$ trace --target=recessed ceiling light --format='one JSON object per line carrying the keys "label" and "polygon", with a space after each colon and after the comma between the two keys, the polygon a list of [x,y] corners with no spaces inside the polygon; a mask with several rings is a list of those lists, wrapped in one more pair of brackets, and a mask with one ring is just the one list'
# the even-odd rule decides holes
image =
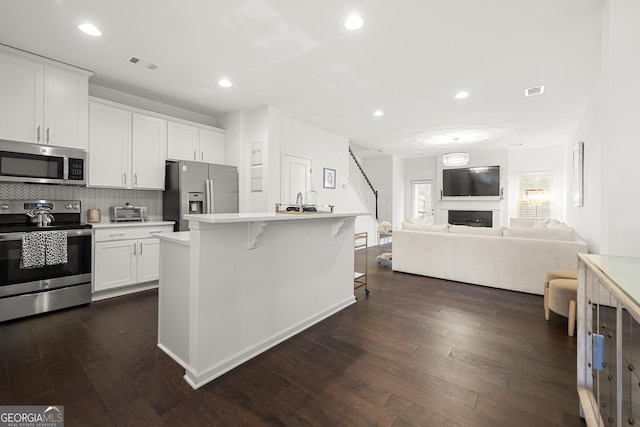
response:
{"label": "recessed ceiling light", "polygon": [[384,112],[380,110],[378,110],[374,112],[373,115],[377,117],[380,117],[384,115]]}
{"label": "recessed ceiling light", "polygon": [[456,100],[457,99],[463,99],[469,96],[470,95],[466,92],[463,91],[459,92],[455,95]]}
{"label": "recessed ceiling light", "polygon": [[97,37],[102,35],[102,33],[98,28],[91,24],[87,23],[83,24],[80,24],[78,27],[80,30],[89,35]]}
{"label": "recessed ceiling light", "polygon": [[232,86],[232,83],[227,79],[222,79],[217,83],[222,87],[227,88]]}
{"label": "recessed ceiling light", "polygon": [[364,24],[364,23],[363,19],[359,16],[354,14],[348,17],[344,24],[345,27],[350,30],[357,30],[361,28]]}

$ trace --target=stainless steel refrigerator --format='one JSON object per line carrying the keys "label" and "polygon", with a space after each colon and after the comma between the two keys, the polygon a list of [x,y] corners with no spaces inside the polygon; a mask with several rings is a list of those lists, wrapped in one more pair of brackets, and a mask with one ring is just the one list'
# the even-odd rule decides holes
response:
{"label": "stainless steel refrigerator", "polygon": [[238,213],[238,174],[236,166],[231,166],[188,161],[181,161],[177,162],[166,162],[165,189],[163,196],[163,220],[175,221],[174,231],[189,231],[188,222],[182,218],[185,214],[228,213]]}

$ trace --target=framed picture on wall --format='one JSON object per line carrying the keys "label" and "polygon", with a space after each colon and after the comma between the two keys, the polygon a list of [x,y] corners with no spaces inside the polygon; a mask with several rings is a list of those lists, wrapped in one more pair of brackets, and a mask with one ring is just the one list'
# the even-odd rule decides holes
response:
{"label": "framed picture on wall", "polygon": [[584,142],[578,142],[573,150],[573,206],[583,206],[584,176]]}
{"label": "framed picture on wall", "polygon": [[323,186],[324,188],[328,188],[335,189],[336,187],[336,171],[333,169],[323,168],[324,172],[323,176],[324,176]]}

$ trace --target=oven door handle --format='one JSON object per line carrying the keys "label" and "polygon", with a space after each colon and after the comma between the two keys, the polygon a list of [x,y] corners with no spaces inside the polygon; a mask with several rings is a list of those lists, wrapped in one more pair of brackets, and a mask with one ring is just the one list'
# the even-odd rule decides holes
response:
{"label": "oven door handle", "polygon": [[[61,231],[67,231],[67,237],[86,236],[92,234],[92,229],[72,229],[70,230],[58,230]],[[14,233],[0,233],[0,241],[8,241],[21,240],[24,233],[20,232],[16,232]]]}

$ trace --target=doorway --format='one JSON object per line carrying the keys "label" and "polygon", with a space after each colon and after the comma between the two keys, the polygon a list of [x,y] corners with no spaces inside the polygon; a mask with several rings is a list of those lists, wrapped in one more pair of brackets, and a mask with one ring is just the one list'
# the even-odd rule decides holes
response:
{"label": "doorway", "polygon": [[433,189],[433,180],[413,180],[411,184],[412,203],[411,208],[411,219],[419,219],[426,224],[433,224],[435,211],[434,212]]}
{"label": "doorway", "polygon": [[311,160],[305,158],[283,154],[282,191],[282,203],[287,204],[296,204],[297,195],[302,194],[303,202],[307,191],[311,190]]}

